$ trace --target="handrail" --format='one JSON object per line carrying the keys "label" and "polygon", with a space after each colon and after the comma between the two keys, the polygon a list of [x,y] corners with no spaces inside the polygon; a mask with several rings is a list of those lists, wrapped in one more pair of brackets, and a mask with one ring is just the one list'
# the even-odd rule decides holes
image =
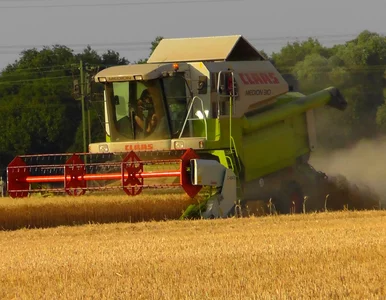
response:
{"label": "handrail", "polygon": [[[239,96],[235,92],[235,84],[234,86],[235,81],[234,72],[229,70],[227,71],[219,71],[218,75],[217,88],[217,92],[219,97],[217,99],[218,112],[217,116],[221,115],[220,114],[219,107],[220,107],[219,102],[219,98],[221,97],[225,98],[229,98],[229,148],[232,154],[235,154],[237,161],[237,168],[241,168],[240,160],[234,139],[232,135],[232,116],[235,111],[236,111],[235,106],[235,98]],[[227,95],[229,94],[221,95],[220,90],[221,76],[223,72],[228,73],[230,73],[232,77],[232,94]],[[235,172],[239,172],[237,171],[234,169]]]}
{"label": "handrail", "polygon": [[[232,77],[232,83],[236,82],[235,81],[234,72],[232,71],[219,71],[217,81],[217,92],[220,96],[221,97],[228,97],[231,95],[222,95],[220,92],[221,74],[224,73],[230,73]],[[232,95],[237,98],[238,94],[235,94],[235,87],[233,84],[232,89]]]}
{"label": "handrail", "polygon": [[[238,94],[235,93],[235,84],[234,86],[235,81],[234,72],[232,71],[219,71],[217,81],[217,93],[219,97],[217,99],[217,116],[220,116],[220,107],[219,98],[225,98],[234,97],[234,98],[238,97]],[[220,92],[221,75],[225,72],[226,73],[230,73],[232,77],[232,94],[230,95],[227,94],[223,95]],[[235,112],[235,104],[233,101],[233,109]]]}
{"label": "handrail", "polygon": [[191,112],[192,107],[196,99],[197,99],[201,102],[201,106],[203,114],[203,116],[205,127],[205,137],[206,141],[208,139],[207,126],[207,121],[204,109],[203,101],[200,97],[196,96],[194,96],[189,106],[189,108],[183,125],[180,133],[179,138],[180,139],[183,133],[188,119]]}

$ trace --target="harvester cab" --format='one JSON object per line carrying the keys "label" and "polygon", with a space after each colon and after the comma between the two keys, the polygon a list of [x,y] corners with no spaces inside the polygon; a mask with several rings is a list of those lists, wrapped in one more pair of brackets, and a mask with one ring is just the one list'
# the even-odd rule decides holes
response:
{"label": "harvester cab", "polygon": [[[107,152],[119,152],[131,150],[174,150],[191,148],[197,150],[206,149],[207,142],[220,140],[229,146],[232,131],[225,136],[216,136],[222,119],[240,118],[248,112],[259,109],[275,102],[276,97],[288,92],[288,84],[270,62],[266,60],[241,36],[195,38],[187,39],[163,39],[145,64],[110,67],[96,74],[95,81],[105,84],[105,101],[107,142],[90,144],[89,151],[94,153]],[[153,108],[145,112],[137,103],[143,103],[143,92],[150,96]]]}
{"label": "harvester cab", "polygon": [[[290,90],[287,82],[270,61],[266,59],[241,35],[218,37],[163,39],[145,64],[117,66],[106,68],[95,75],[95,81],[104,85],[104,98],[106,141],[90,144],[88,156],[93,156],[92,163],[85,164],[79,153],[66,158],[56,177],[43,176],[40,172],[32,174],[24,157],[17,157],[8,167],[9,190],[12,197],[25,196],[32,190],[28,189],[29,183],[53,180],[64,183],[64,192],[75,194],[72,190],[80,189],[79,195],[94,188],[86,183],[93,180],[113,180],[121,182],[118,186],[130,195],[138,195],[145,187],[160,187],[156,180],[162,178],[173,178],[170,182],[162,181],[165,186],[182,186],[189,196],[194,197],[204,185],[218,187],[218,192],[205,202],[205,208],[200,207],[203,216],[226,216],[231,214],[238,199],[245,203],[252,201],[273,199],[280,211],[287,212],[294,207],[294,211],[299,211],[303,191],[312,190],[312,184],[324,176],[312,175],[307,163],[310,153],[316,147],[316,135],[312,109],[326,105],[342,110],[346,108],[347,103],[336,88],[331,87],[307,96]],[[176,164],[173,169],[155,170],[154,165]],[[26,169],[20,173],[21,166]]]}

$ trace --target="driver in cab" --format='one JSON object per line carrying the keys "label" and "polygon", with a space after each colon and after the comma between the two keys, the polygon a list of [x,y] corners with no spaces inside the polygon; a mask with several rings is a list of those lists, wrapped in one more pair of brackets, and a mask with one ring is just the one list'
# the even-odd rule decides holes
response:
{"label": "driver in cab", "polygon": [[155,112],[153,100],[148,90],[145,89],[138,100],[137,105],[137,112],[135,118],[137,124],[145,135],[145,136],[149,135],[154,132],[158,122]]}

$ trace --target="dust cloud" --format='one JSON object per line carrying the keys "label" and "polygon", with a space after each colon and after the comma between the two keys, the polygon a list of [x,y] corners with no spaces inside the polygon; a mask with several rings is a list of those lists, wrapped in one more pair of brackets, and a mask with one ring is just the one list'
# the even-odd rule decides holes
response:
{"label": "dust cloud", "polygon": [[350,184],[355,184],[360,188],[361,186],[369,189],[378,196],[383,208],[386,206],[386,137],[373,140],[363,140],[358,143],[349,149],[345,149],[333,152],[325,152],[316,150],[311,156],[310,163],[314,168],[327,174],[327,176],[344,176]]}

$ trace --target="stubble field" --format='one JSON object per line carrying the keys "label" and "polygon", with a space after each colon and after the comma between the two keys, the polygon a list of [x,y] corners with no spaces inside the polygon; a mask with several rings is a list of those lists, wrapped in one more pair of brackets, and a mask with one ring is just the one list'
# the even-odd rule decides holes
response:
{"label": "stubble field", "polygon": [[98,225],[94,224],[72,227],[59,227],[47,229],[26,229],[0,232],[0,298],[7,299],[199,299],[386,299],[386,211],[350,212],[346,211],[300,215],[272,216],[219,220],[176,221],[110,224]]}

